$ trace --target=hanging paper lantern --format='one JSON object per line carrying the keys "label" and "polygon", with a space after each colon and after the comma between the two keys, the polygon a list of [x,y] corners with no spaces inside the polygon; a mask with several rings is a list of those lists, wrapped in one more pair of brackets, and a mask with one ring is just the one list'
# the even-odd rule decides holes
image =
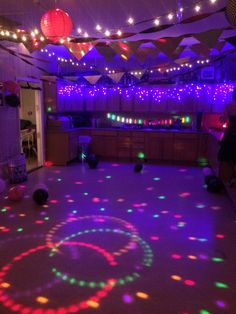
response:
{"label": "hanging paper lantern", "polygon": [[236,26],[236,0],[229,0],[226,6],[226,12],[225,10],[226,16],[226,17],[229,22],[232,26]]}
{"label": "hanging paper lantern", "polygon": [[44,35],[49,39],[54,42],[58,42],[61,39],[70,35],[72,30],[72,22],[70,16],[66,12],[62,10],[57,8],[58,9],[53,9],[48,11],[42,16],[41,21],[41,29]]}

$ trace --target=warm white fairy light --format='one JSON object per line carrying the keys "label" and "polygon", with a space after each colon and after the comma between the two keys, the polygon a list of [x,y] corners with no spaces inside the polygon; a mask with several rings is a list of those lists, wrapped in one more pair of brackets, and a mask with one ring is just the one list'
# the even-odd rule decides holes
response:
{"label": "warm white fairy light", "polygon": [[171,13],[169,13],[167,17],[168,17],[169,20],[172,20],[173,18],[173,14]]}
{"label": "warm white fairy light", "polygon": [[120,30],[118,30],[117,33],[118,36],[121,36],[122,35],[122,31]]}
{"label": "warm white fairy light", "polygon": [[201,7],[198,5],[195,6],[195,11],[198,12],[201,10]]}
{"label": "warm white fairy light", "polygon": [[22,38],[23,41],[27,41],[27,39],[25,35],[23,35]]}
{"label": "warm white fairy light", "polygon": [[39,33],[38,29],[36,28],[35,27],[34,32],[37,36]]}
{"label": "warm white fairy light", "polygon": [[180,9],[179,7],[179,12],[181,12],[181,14],[184,10],[182,6]]}
{"label": "warm white fairy light", "polygon": [[156,18],[154,21],[154,23],[156,26],[160,25],[160,23],[159,19]]}
{"label": "warm white fairy light", "polygon": [[98,24],[97,23],[96,29],[97,31],[101,31],[102,29],[102,27]]}
{"label": "warm white fairy light", "polygon": [[46,39],[42,36],[40,36],[40,41],[44,41]]}
{"label": "warm white fairy light", "polygon": [[17,39],[17,35],[15,33],[11,36],[15,39]]}
{"label": "warm white fairy light", "polygon": [[6,36],[10,36],[10,32],[7,30],[5,34]]}
{"label": "warm white fairy light", "polygon": [[89,36],[87,32],[85,32],[84,35],[85,38],[89,38],[87,37]]}
{"label": "warm white fairy light", "polygon": [[213,4],[215,4],[217,0],[211,0],[209,1]]}
{"label": "warm white fairy light", "polygon": [[110,36],[110,31],[108,30],[105,31],[105,36],[108,36],[106,37]]}
{"label": "warm white fairy light", "polygon": [[64,39],[62,37],[60,40],[61,45],[62,44],[64,43]]}
{"label": "warm white fairy light", "polygon": [[131,17],[130,17],[127,22],[131,25],[134,24],[134,19]]}
{"label": "warm white fairy light", "polygon": [[81,28],[78,28],[77,31],[80,35],[82,32]]}

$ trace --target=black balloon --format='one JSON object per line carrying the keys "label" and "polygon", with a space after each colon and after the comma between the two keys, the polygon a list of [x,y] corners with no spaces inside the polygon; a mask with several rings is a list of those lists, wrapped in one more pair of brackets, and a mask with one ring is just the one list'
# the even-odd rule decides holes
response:
{"label": "black balloon", "polygon": [[213,175],[207,175],[205,178],[205,182],[207,186],[207,191],[214,193],[220,193],[224,186],[222,182],[217,176]]}
{"label": "black balloon", "polygon": [[90,154],[87,159],[87,163],[88,163],[90,169],[96,169],[98,164],[98,161],[95,155],[94,154]]}
{"label": "black balloon", "polygon": [[10,94],[6,96],[5,95],[5,100],[6,104],[12,107],[16,107],[20,106],[20,100],[18,96],[14,94]]}
{"label": "black balloon", "polygon": [[137,172],[141,172],[142,168],[143,170],[143,165],[139,163],[134,166],[134,171]]}
{"label": "black balloon", "polygon": [[49,195],[47,190],[46,190],[42,188],[38,188],[40,189],[36,189],[33,193],[33,198],[35,202],[39,205],[44,205],[47,201]]}

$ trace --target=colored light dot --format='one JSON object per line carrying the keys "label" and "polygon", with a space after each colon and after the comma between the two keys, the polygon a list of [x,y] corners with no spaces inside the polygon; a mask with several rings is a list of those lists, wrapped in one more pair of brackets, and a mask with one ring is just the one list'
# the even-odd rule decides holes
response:
{"label": "colored light dot", "polygon": [[208,240],[205,238],[198,238],[198,241],[202,242],[206,242]]}
{"label": "colored light dot", "polygon": [[141,159],[145,158],[145,154],[143,152],[139,152],[137,155],[137,157]]}
{"label": "colored light dot", "polygon": [[196,260],[197,258],[197,257],[192,255],[188,255],[188,258],[192,260]]}
{"label": "colored light dot", "polygon": [[88,300],[87,303],[88,306],[94,308],[98,308],[99,307],[99,303],[95,301],[91,300]]}
{"label": "colored light dot", "polygon": [[1,287],[5,288],[9,288],[10,286],[10,284],[6,282],[2,282],[1,285]]}
{"label": "colored light dot", "polygon": [[221,239],[225,238],[224,237],[224,235],[222,234],[218,234],[217,233],[216,238]]}
{"label": "colored light dot", "polygon": [[159,181],[161,179],[158,177],[153,178],[154,181]]}
{"label": "colored light dot", "polygon": [[154,214],[153,216],[154,218],[158,218],[160,216],[158,214]]}
{"label": "colored light dot", "polygon": [[44,217],[44,220],[48,221],[49,219],[49,217]]}
{"label": "colored light dot", "polygon": [[21,227],[17,229],[17,232],[22,232],[23,230],[23,228]]}
{"label": "colored light dot", "polygon": [[101,207],[103,208],[100,208],[100,211],[105,211],[105,208]]}
{"label": "colored light dot", "polygon": [[111,179],[113,177],[109,175],[105,177],[107,179]]}
{"label": "colored light dot", "polygon": [[226,306],[225,302],[221,301],[222,300],[217,300],[216,303],[217,306],[221,308],[225,308]]}
{"label": "colored light dot", "polygon": [[151,236],[150,239],[154,241],[160,240],[159,239],[159,237],[157,236]]}
{"label": "colored light dot", "polygon": [[181,259],[181,255],[177,254],[173,254],[170,256],[174,259]]}
{"label": "colored light dot", "polygon": [[37,302],[41,304],[45,304],[48,303],[49,299],[48,301],[48,298],[42,296],[38,296],[36,299]]}
{"label": "colored light dot", "polygon": [[60,182],[63,180],[60,178],[58,178],[57,181]]}
{"label": "colored light dot", "polygon": [[221,258],[217,257],[213,257],[212,260],[212,261],[217,262],[222,262],[225,261]]}
{"label": "colored light dot", "polygon": [[47,110],[49,112],[53,111],[52,110],[52,107],[48,107]]}
{"label": "colored light dot", "polygon": [[76,214],[77,212],[77,210],[73,210],[72,213]]}
{"label": "colored light dot", "polygon": [[215,282],[215,286],[218,288],[222,288],[225,289],[230,287],[226,284],[222,282]]}
{"label": "colored light dot", "polygon": [[8,210],[6,208],[2,208],[1,211],[2,212],[6,212]]}
{"label": "colored light dot", "polygon": [[149,298],[148,294],[147,294],[143,292],[138,292],[137,291],[136,296],[143,299],[148,299]]}
{"label": "colored light dot", "polygon": [[165,199],[165,196],[161,195],[162,196],[158,196],[158,199]]}
{"label": "colored light dot", "polygon": [[212,314],[210,312],[204,309],[201,309],[200,312],[200,314]]}
{"label": "colored light dot", "polygon": [[172,279],[177,281],[181,281],[182,279],[180,276],[176,275],[172,275],[171,277]]}
{"label": "colored light dot", "polygon": [[205,208],[205,205],[203,204],[198,204],[197,203],[196,208]]}
{"label": "colored light dot", "polygon": [[100,202],[100,198],[96,197],[94,197],[93,199],[92,197],[92,202],[97,203],[98,203]]}
{"label": "colored light dot", "polygon": [[82,193],[86,196],[88,195],[88,192],[86,192]]}
{"label": "colored light dot", "polygon": [[122,298],[125,304],[126,303],[132,303],[133,301],[133,300],[132,296],[131,296],[127,294],[125,296],[124,294]]}
{"label": "colored light dot", "polygon": [[189,286],[194,286],[195,284],[196,283],[192,280],[185,280],[184,283]]}
{"label": "colored light dot", "polygon": [[128,210],[126,211],[130,213],[134,211],[132,209],[128,209]]}

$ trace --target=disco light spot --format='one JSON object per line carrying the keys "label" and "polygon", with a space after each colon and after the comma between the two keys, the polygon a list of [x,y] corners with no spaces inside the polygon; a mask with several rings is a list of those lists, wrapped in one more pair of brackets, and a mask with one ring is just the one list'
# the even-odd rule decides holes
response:
{"label": "disco light spot", "polygon": [[226,284],[222,282],[215,282],[215,285],[217,288],[226,289],[230,287]]}
{"label": "disco light spot", "polygon": [[100,306],[99,303],[93,300],[88,300],[87,303],[88,306],[92,308],[98,308]]}
{"label": "disco light spot", "polygon": [[212,314],[210,312],[205,309],[201,309],[199,313],[200,314]]}
{"label": "disco light spot", "polygon": [[101,201],[100,198],[96,197],[94,197],[93,199],[92,197],[92,202],[95,203],[99,203]]}
{"label": "disco light spot", "polygon": [[118,200],[117,198],[117,202],[124,202],[124,199],[123,198],[119,198]]}
{"label": "disco light spot", "polygon": [[221,308],[225,308],[226,306],[225,302],[221,300],[217,300],[216,303],[217,306]]}
{"label": "disco light spot", "polygon": [[151,236],[150,239],[154,241],[158,241],[160,238],[157,236]]}
{"label": "disco light spot", "polygon": [[86,196],[90,193],[87,192],[82,193]]}
{"label": "disco light spot", "polygon": [[149,298],[148,294],[147,294],[143,292],[138,292],[137,291],[136,296],[142,299],[148,299]]}
{"label": "disco light spot", "polygon": [[117,167],[121,165],[115,163],[114,163],[113,162],[112,167]]}
{"label": "disco light spot", "polygon": [[173,254],[172,253],[171,258],[174,259],[178,260],[182,258],[182,256],[178,254]]}
{"label": "disco light spot", "polygon": [[130,213],[134,211],[132,209],[128,209],[127,212]]}
{"label": "disco light spot", "polygon": [[147,187],[146,189],[147,191],[151,191],[154,190],[154,187]]}
{"label": "disco light spot", "polygon": [[197,260],[197,257],[193,255],[188,255],[188,258],[192,260]]}
{"label": "disco light spot", "polygon": [[187,172],[187,169],[186,168],[182,168],[177,171],[181,172]]}
{"label": "disco light spot", "polygon": [[168,214],[170,212],[166,210],[162,210],[161,213],[162,214]]}
{"label": "disco light spot", "polygon": [[22,226],[21,228],[20,226],[17,230],[17,232],[22,232],[23,230]]}
{"label": "disco light spot", "polygon": [[133,301],[133,299],[131,295],[126,294],[124,295],[123,295],[122,299],[124,303],[132,303]]}
{"label": "disco light spot", "polygon": [[102,207],[101,206],[100,211],[105,211],[105,209],[106,208]]}
{"label": "disco light spot", "polygon": [[211,208],[214,210],[220,210],[222,208],[219,206],[212,206]]}
{"label": "disco light spot", "polygon": [[180,276],[176,275],[172,275],[171,278],[176,281],[181,281],[182,279]]}
{"label": "disco light spot", "polygon": [[74,183],[77,185],[81,185],[83,183],[80,181],[75,181]]}
{"label": "disco light spot", "polygon": [[207,207],[203,204],[198,204],[197,203],[196,208],[200,208],[198,209],[203,208]]}
{"label": "disco light spot", "polygon": [[155,181],[159,181],[161,179],[158,177],[154,177],[153,180]]}
{"label": "disco light spot", "polygon": [[38,296],[36,299],[37,302],[41,304],[47,304],[49,301],[49,299],[45,297],[41,296]]}
{"label": "disco light spot", "polygon": [[54,199],[50,201],[50,203],[55,204],[59,203],[57,202],[59,201]]}
{"label": "disco light spot", "polygon": [[160,216],[158,214],[154,214],[153,217],[154,218],[158,218]]}
{"label": "disco light spot", "polygon": [[158,199],[165,199],[166,197],[162,195],[158,196]]}
{"label": "disco light spot", "polygon": [[191,195],[190,194],[189,192],[184,192],[178,195],[182,198],[185,198]]}
{"label": "disco light spot", "polygon": [[11,286],[8,282],[2,282],[0,285],[2,287],[7,289],[8,288]]}
{"label": "disco light spot", "polygon": [[222,238],[226,237],[222,234],[216,234],[216,238],[220,239],[224,239]]}
{"label": "disco light spot", "polygon": [[185,227],[186,223],[187,222],[179,222],[178,225],[178,227]]}
{"label": "disco light spot", "polygon": [[214,262],[218,262],[216,263],[223,262],[224,262],[224,259],[217,257],[213,257],[212,260]]}
{"label": "disco light spot", "polygon": [[182,215],[178,214],[176,214],[175,213],[174,218],[179,219],[183,218],[182,217]]}
{"label": "disco light spot", "polygon": [[195,286],[196,282],[195,284],[195,281],[191,280],[186,279],[188,280],[184,280],[185,285],[190,286]]}
{"label": "disco light spot", "polygon": [[107,179],[111,179],[113,177],[109,175],[105,177]]}

